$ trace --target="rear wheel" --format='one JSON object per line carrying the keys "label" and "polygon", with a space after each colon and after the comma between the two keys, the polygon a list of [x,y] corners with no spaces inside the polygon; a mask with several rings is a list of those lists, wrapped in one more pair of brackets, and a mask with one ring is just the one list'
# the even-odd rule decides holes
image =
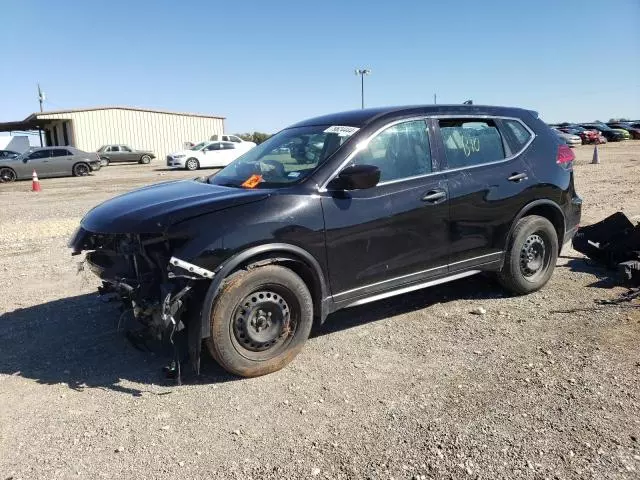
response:
{"label": "rear wheel", "polygon": [[3,167],[1,168],[0,169],[0,183],[7,183],[12,182],[16,180],[16,174],[14,170],[8,167]]}
{"label": "rear wheel", "polygon": [[557,233],[552,223],[544,217],[533,215],[520,219],[516,225],[509,241],[502,271],[498,275],[499,282],[508,290],[518,295],[530,293],[541,289],[547,282],[553,273],[558,255],[559,246]]}
{"label": "rear wheel", "polygon": [[233,374],[245,377],[254,377],[274,372],[284,367],[299,353],[308,337],[313,323],[313,310],[312,299],[307,287],[300,277],[287,268],[274,265],[270,265],[246,271],[241,271],[234,274],[226,281],[212,307],[211,324],[211,337],[207,339],[207,347],[212,356],[224,369]]}
{"label": "rear wheel", "polygon": [[200,167],[199,161],[195,158],[189,158],[185,163],[185,168],[188,170],[193,171],[199,169]]}
{"label": "rear wheel", "polygon": [[79,163],[73,166],[73,175],[76,176],[85,176],[89,175],[90,171],[90,167],[87,164],[83,163]]}
{"label": "rear wheel", "polygon": [[139,163],[144,164],[149,164],[151,160],[151,158],[149,155],[145,155],[140,158]]}

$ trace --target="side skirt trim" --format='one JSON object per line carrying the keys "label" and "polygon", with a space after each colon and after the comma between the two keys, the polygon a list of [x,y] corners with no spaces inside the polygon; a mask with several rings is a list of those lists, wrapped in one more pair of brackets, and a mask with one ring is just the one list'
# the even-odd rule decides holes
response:
{"label": "side skirt trim", "polygon": [[449,276],[402,288],[360,299],[348,304],[344,308],[361,305],[383,299],[421,289],[456,280],[477,274],[481,272],[481,270],[470,270]]}

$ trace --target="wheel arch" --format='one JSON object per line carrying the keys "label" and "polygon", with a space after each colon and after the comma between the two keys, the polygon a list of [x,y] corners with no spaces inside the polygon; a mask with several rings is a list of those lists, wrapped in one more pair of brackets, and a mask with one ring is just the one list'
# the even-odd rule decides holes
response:
{"label": "wheel arch", "polygon": [[206,338],[210,336],[210,327],[211,307],[224,282],[229,275],[241,269],[258,268],[265,265],[274,264],[282,265],[290,269],[300,276],[309,289],[313,299],[314,323],[323,323],[329,313],[328,298],[328,289],[325,275],[319,263],[309,252],[295,245],[279,243],[261,245],[249,248],[235,255],[227,260],[214,271],[214,276],[204,298],[201,314],[201,338]]}
{"label": "wheel arch", "polygon": [[90,174],[91,172],[91,166],[85,161],[82,160],[75,162],[72,167],[72,174],[76,175],[75,174],[75,170],[78,165],[82,164],[86,166],[88,169]]}
{"label": "wheel arch", "polygon": [[14,180],[18,180],[20,178],[16,170],[10,166],[8,165],[0,165],[0,169],[7,169],[12,171],[14,175]]}
{"label": "wheel arch", "polygon": [[516,225],[519,220],[527,216],[537,215],[547,219],[552,223],[556,231],[558,239],[558,249],[562,247],[564,236],[566,229],[566,220],[563,212],[559,205],[551,200],[545,199],[541,199],[533,201],[526,205],[518,212],[511,225],[505,244],[505,251]]}

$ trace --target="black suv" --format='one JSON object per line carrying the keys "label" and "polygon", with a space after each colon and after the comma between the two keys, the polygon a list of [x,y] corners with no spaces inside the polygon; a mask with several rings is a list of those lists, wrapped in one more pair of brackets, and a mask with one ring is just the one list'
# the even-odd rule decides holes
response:
{"label": "black suv", "polygon": [[581,202],[574,189],[573,154],[534,112],[516,108],[438,105],[370,109],[334,114],[307,120],[284,129],[213,176],[153,185],[109,200],[89,211],[69,243],[75,254],[85,251],[88,266],[104,281],[102,292],[116,292],[148,332],[172,338],[181,329],[194,367],[198,372],[202,339],[213,357],[228,371],[241,376],[257,376],[281,369],[299,353],[315,322],[320,323],[333,311],[484,272],[495,272],[503,287],[518,295],[540,290],[551,276],[561,246],[573,236],[580,220]]}

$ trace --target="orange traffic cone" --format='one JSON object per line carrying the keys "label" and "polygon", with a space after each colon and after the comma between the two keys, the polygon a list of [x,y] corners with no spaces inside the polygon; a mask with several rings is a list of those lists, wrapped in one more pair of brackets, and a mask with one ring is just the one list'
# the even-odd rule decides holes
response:
{"label": "orange traffic cone", "polygon": [[41,188],[39,180],[36,172],[34,168],[32,175],[32,191],[35,192],[40,192]]}

